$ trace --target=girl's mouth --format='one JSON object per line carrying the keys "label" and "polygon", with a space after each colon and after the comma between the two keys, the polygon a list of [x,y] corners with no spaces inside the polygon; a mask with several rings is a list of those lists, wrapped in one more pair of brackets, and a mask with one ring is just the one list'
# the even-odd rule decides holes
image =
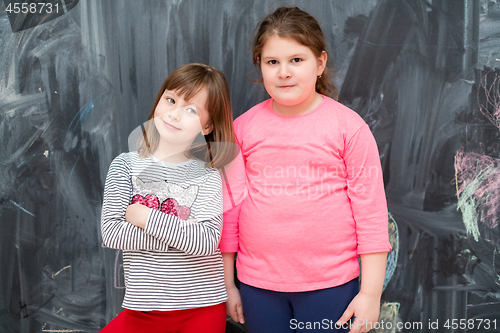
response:
{"label": "girl's mouth", "polygon": [[164,121],[163,121],[166,127],[173,130],[180,130],[180,128],[178,128]]}

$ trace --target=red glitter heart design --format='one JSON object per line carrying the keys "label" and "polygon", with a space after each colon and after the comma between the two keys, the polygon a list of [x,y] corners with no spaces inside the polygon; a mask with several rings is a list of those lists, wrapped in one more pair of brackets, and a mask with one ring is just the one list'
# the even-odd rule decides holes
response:
{"label": "red glitter heart design", "polygon": [[[170,198],[166,200],[161,204],[161,211],[164,213],[175,216],[182,220],[188,220],[190,213],[190,208],[187,206],[178,206],[177,202],[174,198]],[[144,197],[138,194],[132,198],[132,204],[138,203],[146,206],[153,209],[159,209],[160,205],[159,204],[159,200],[156,196],[151,194]]]}
{"label": "red glitter heart design", "polygon": [[144,197],[138,194],[132,198],[132,204],[138,203],[146,206],[153,209],[158,209],[159,207],[159,200],[156,196],[151,194]]}
{"label": "red glitter heart design", "polygon": [[172,198],[170,198],[162,202],[161,209],[161,211],[164,213],[176,216],[178,216],[177,207],[178,209],[178,204],[176,200]]}

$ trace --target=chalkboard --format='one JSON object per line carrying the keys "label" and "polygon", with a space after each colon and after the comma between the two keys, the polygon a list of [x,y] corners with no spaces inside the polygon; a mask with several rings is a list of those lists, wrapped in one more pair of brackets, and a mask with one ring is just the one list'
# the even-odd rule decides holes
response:
{"label": "chalkboard", "polygon": [[[223,70],[230,86],[235,118],[267,97],[263,86],[249,83],[258,76],[251,62],[250,40],[256,22],[281,5],[297,5],[317,18],[325,34],[330,64],[336,71],[334,79],[342,103],[357,111],[370,126],[379,146],[390,213],[388,221],[393,249],[389,256],[380,323],[378,332],[446,332],[465,332],[500,332],[500,4],[493,0],[320,0],[309,1],[175,0],[152,1],[58,0],[36,3],[36,12],[30,12],[30,2],[4,0],[0,7],[0,332],[97,332],[121,311],[124,283],[120,252],[101,246],[100,219],[104,180],[112,158],[128,150],[127,135],[147,118],[160,85],[171,70],[190,62],[203,62]],[[246,328],[229,321],[227,332],[246,332]]]}

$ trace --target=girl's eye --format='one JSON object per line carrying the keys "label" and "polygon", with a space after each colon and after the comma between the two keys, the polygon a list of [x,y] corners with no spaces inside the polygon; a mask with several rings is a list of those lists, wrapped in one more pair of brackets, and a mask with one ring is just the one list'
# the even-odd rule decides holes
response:
{"label": "girl's eye", "polygon": [[169,103],[171,104],[175,104],[175,100],[171,98],[167,98],[169,97],[166,98]]}
{"label": "girl's eye", "polygon": [[278,63],[276,60],[270,60],[267,62],[271,65],[274,65]]}
{"label": "girl's eye", "polygon": [[292,61],[293,63],[297,63],[302,61],[302,59],[300,58],[293,58]]}
{"label": "girl's eye", "polygon": [[196,115],[197,113],[197,111],[196,110],[192,108],[189,108],[185,110],[188,112],[188,113]]}

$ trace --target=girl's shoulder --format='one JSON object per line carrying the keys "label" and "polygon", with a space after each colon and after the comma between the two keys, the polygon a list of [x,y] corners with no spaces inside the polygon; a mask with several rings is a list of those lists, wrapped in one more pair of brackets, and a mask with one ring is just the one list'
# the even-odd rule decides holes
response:
{"label": "girl's shoulder", "polygon": [[345,129],[356,131],[362,127],[366,125],[366,123],[362,117],[355,111],[346,106],[339,102],[329,97],[324,96],[325,102],[324,100],[323,107],[325,112],[328,112],[329,115]]}
{"label": "girl's shoulder", "polygon": [[209,178],[220,178],[219,170],[217,168],[211,167],[207,167],[204,161],[199,160],[195,159],[190,159],[189,162],[185,163],[185,167],[190,170],[188,171],[194,175],[195,173],[198,177]]}
{"label": "girl's shoulder", "polygon": [[135,163],[142,161],[140,160],[145,160],[149,161],[149,158],[144,159],[140,157],[137,151],[133,151],[131,152],[124,152],[120,154],[113,159],[112,164],[125,164],[129,166],[130,166]]}
{"label": "girl's shoulder", "polygon": [[205,162],[200,160],[195,159],[191,159],[187,164],[189,164],[193,169],[202,174],[209,175],[213,174],[218,173],[217,169],[213,167],[207,167]]}
{"label": "girl's shoulder", "polygon": [[364,122],[363,118],[355,111],[351,109],[345,105],[329,97],[324,96],[325,101],[324,106],[325,107],[337,113],[339,116],[352,121],[358,122]]}
{"label": "girl's shoulder", "polygon": [[190,160],[190,163],[186,166],[185,175],[187,183],[197,184],[196,185],[208,188],[222,188],[222,179],[218,169],[210,167],[205,167],[205,162],[197,160]]}
{"label": "girl's shoulder", "polygon": [[150,157],[141,158],[136,150],[131,152],[125,152],[120,154],[114,158],[110,165],[109,170],[111,170],[129,175],[133,175],[140,174],[145,170],[151,169],[154,164]]}
{"label": "girl's shoulder", "polygon": [[271,107],[272,99],[270,98],[254,106],[239,116],[235,119],[235,124],[248,121],[256,116],[258,116],[262,114],[265,114],[266,110]]}
{"label": "girl's shoulder", "polygon": [[234,126],[235,132],[237,136],[243,131],[247,128],[252,127],[253,123],[256,122],[265,121],[265,116],[269,114],[267,109],[271,107],[272,99],[270,98],[254,106],[239,116],[234,120]]}

